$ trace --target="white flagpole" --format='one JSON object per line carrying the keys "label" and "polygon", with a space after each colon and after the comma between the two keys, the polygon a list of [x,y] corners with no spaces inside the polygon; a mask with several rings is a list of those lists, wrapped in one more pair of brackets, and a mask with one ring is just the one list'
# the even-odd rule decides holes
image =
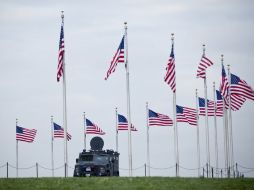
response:
{"label": "white flagpole", "polygon": [[[173,120],[174,128],[174,144],[175,154],[176,170],[176,176],[179,176],[179,159],[178,142],[178,132],[177,128],[176,115],[176,94],[177,93],[173,92],[173,116],[174,122]],[[172,47],[174,47],[174,33],[171,34]]]}
{"label": "white flagpole", "polygon": [[224,139],[224,151],[225,167],[227,171],[227,135],[226,120],[227,115],[226,112],[224,98],[223,99],[223,123]]}
{"label": "white flagpole", "polygon": [[[228,171],[228,136],[227,121],[227,111],[225,105],[226,107],[225,102],[225,101],[224,97],[222,97],[223,99],[223,121],[224,137],[224,156],[225,162],[226,174]],[[221,64],[223,68],[224,55],[222,53],[221,58]]]}
{"label": "white flagpole", "polygon": [[146,119],[147,127],[146,125],[147,131],[147,162],[148,176],[150,176],[150,153],[149,138],[149,115],[148,102],[146,102],[146,113],[147,117]]}
{"label": "white flagpole", "polygon": [[214,122],[215,138],[215,150],[216,166],[216,174],[218,177],[218,142],[217,138],[218,140],[217,135],[217,115],[216,117],[217,109],[217,103],[215,86],[215,82],[213,82],[213,86],[214,102]]}
{"label": "white flagpole", "polygon": [[128,145],[129,163],[129,176],[132,177],[132,151],[131,134],[131,117],[130,100],[130,95],[129,78],[129,71],[128,54],[128,48],[127,31],[127,22],[124,23],[125,27],[125,50],[126,48],[125,55],[125,59],[126,77],[126,81],[127,99],[127,107],[128,125]]}
{"label": "white flagpole", "polygon": [[229,152],[229,138],[228,134],[229,136],[228,125],[228,113],[226,109],[225,111],[225,129],[226,135],[225,133],[226,141],[226,170],[227,170],[226,172],[228,176],[229,177],[230,177],[228,172],[229,172],[230,167],[229,169],[230,162],[229,164],[230,157]]}
{"label": "white flagpole", "polygon": [[54,177],[54,154],[53,150],[55,150],[53,148],[54,134],[53,135],[54,127],[53,120],[53,116],[51,116],[51,163],[52,173],[52,177]]}
{"label": "white flagpole", "polygon": [[86,124],[86,119],[85,112],[83,113],[84,123],[84,150],[86,150],[86,127],[87,129]]}
{"label": "white flagpole", "polygon": [[196,88],[196,107],[197,117],[196,115],[197,119],[197,157],[198,173],[198,177],[201,176],[200,171],[200,150],[199,135],[199,113],[198,109],[199,111],[198,96],[198,91]]}
{"label": "white flagpole", "polygon": [[230,151],[229,149],[230,154],[229,152],[230,158],[230,166],[228,167],[232,167],[232,173],[234,173],[234,159],[233,142],[233,136],[232,119],[231,102],[231,80],[230,65],[228,65],[228,72],[229,88],[229,109],[230,107],[229,112],[229,143],[230,147],[229,145]]}
{"label": "white flagpole", "polygon": [[[18,166],[19,168],[18,163],[18,140],[16,140],[16,177],[18,178],[19,177],[18,172]],[[18,119],[16,119],[16,130],[17,130],[18,123]],[[18,132],[16,132],[16,133],[17,133]]]}
{"label": "white flagpole", "polygon": [[118,114],[117,107],[115,108],[116,118],[116,152],[118,152]]}
{"label": "white flagpole", "polygon": [[[205,75],[204,82],[204,87],[205,103],[205,120],[206,136],[206,145],[207,157],[208,171],[210,177],[210,156],[209,135],[208,119],[207,106],[207,83],[206,78],[207,78]],[[203,56],[205,56],[205,45],[203,45]]]}
{"label": "white flagpole", "polygon": [[[66,69],[65,60],[65,53],[64,51],[63,60],[63,119],[64,135],[64,157],[65,173],[65,177],[69,176],[68,175],[68,159],[67,142],[67,113],[66,96],[66,72],[65,67]],[[62,22],[63,28],[64,26],[64,11],[62,11],[62,16],[61,14]]]}
{"label": "white flagpole", "polygon": [[175,157],[176,161],[176,175],[178,178],[179,174],[179,158],[178,143],[178,132],[177,128],[176,115],[176,94],[174,91],[173,96],[173,106],[174,104],[173,108],[175,109],[173,111],[174,115],[173,113],[174,117],[174,128],[175,136],[174,134],[175,144],[175,155],[176,159]]}

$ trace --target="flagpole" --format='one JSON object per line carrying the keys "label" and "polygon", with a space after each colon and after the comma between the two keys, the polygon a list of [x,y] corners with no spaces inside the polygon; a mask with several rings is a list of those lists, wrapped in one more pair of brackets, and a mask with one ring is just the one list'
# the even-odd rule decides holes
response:
{"label": "flagpole", "polygon": [[118,114],[117,107],[115,108],[116,118],[116,152],[118,152]]}
{"label": "flagpole", "polygon": [[53,116],[51,116],[51,163],[52,173],[52,177],[54,177],[54,156],[53,149],[54,151],[53,147],[53,143],[54,139],[53,131],[54,130],[53,127],[54,129],[53,121]]}
{"label": "flagpole", "polygon": [[[16,140],[16,177],[18,178],[19,177],[18,172],[18,166],[19,168],[18,163],[18,140]],[[17,131],[18,121],[18,119],[16,119],[16,131]],[[16,132],[16,133],[17,133],[17,132]]]}
{"label": "flagpole", "polygon": [[[66,72],[65,67],[66,69],[65,60],[65,53],[64,51],[63,60],[63,118],[64,134],[64,157],[65,173],[65,177],[69,176],[68,175],[68,158],[67,141],[67,113],[66,96]],[[61,19],[62,17],[62,25],[64,28],[64,11],[60,11],[62,12]]]}
{"label": "flagpole", "polygon": [[[205,103],[205,120],[206,136],[206,146],[207,156],[208,172],[210,176],[210,155],[209,140],[209,133],[208,120],[207,105],[207,83],[206,78],[207,78],[205,75],[204,82],[204,87]],[[203,44],[203,58],[205,55],[205,44]]]}
{"label": "flagpole", "polygon": [[233,135],[232,120],[231,102],[231,80],[230,65],[228,65],[228,71],[229,87],[229,109],[230,107],[229,112],[229,130],[230,134],[229,135],[230,139],[229,137],[230,151],[229,149],[230,153],[229,153],[230,155],[230,166],[228,167],[232,167],[232,173],[234,173],[234,158],[233,143]]}
{"label": "flagpole", "polygon": [[217,114],[216,116],[217,112],[217,106],[216,93],[215,86],[215,82],[213,82],[213,86],[214,102],[214,122],[215,138],[215,149],[216,165],[216,170],[215,170],[218,177],[218,171],[217,173],[218,167],[218,142],[217,138],[218,140],[217,135]]}
{"label": "flagpole", "polygon": [[84,150],[86,150],[86,127],[87,129],[86,124],[86,117],[85,112],[83,112],[84,124]]}
{"label": "flagpole", "polygon": [[[173,113],[174,123],[173,121],[174,125],[174,144],[175,154],[176,170],[176,176],[179,176],[179,160],[178,143],[178,132],[177,128],[176,115],[176,92],[173,92]],[[174,33],[171,34],[172,47],[174,47]]]}
{"label": "flagpole", "polygon": [[147,127],[146,125],[147,131],[147,162],[148,176],[150,176],[150,153],[149,138],[149,115],[148,102],[146,102],[146,117],[147,115],[146,121]]}
{"label": "flagpole", "polygon": [[228,113],[226,109],[225,112],[225,129],[226,145],[226,168],[228,177],[230,177],[229,173],[230,169],[229,171],[230,167],[229,169],[230,162],[229,164],[230,157],[229,152],[229,138],[228,134],[229,136],[228,125]]}
{"label": "flagpole", "polygon": [[200,173],[200,150],[199,135],[199,114],[198,109],[199,111],[198,98],[198,91],[196,88],[196,107],[197,117],[196,115],[197,119],[197,157],[198,173],[198,177],[201,176]]}
{"label": "flagpole", "polygon": [[126,77],[126,81],[127,99],[127,106],[128,124],[128,142],[129,166],[129,176],[132,177],[132,151],[131,134],[131,118],[130,101],[130,95],[129,78],[129,71],[128,54],[128,49],[127,32],[127,22],[124,22],[125,28],[125,46],[126,51],[125,52],[125,59]]}
{"label": "flagpole", "polygon": [[[227,112],[225,102],[225,98],[226,97],[222,96],[223,100],[223,121],[224,137],[224,154],[225,164],[226,172],[228,172],[228,136],[227,121]],[[222,53],[221,58],[221,63],[223,69],[223,67],[224,56]]]}
{"label": "flagpole", "polygon": [[226,123],[226,119],[227,115],[225,107],[224,96],[223,98],[223,121],[224,137],[224,152],[225,166],[226,170],[228,170],[227,165],[228,167],[227,162],[227,132]]}
{"label": "flagpole", "polygon": [[176,94],[174,91],[173,96],[173,105],[174,111],[173,109],[174,125],[174,131],[175,147],[175,151],[176,167],[176,175],[178,178],[179,174],[179,159],[178,144],[178,132],[177,128],[176,115]]}

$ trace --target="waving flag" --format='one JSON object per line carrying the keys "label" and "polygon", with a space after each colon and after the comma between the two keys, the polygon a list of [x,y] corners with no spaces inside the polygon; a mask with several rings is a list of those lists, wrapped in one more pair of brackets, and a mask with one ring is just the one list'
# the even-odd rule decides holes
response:
{"label": "waving flag", "polygon": [[236,111],[240,109],[246,100],[247,99],[238,94],[231,94],[231,109],[234,111]]}
{"label": "waving flag", "polygon": [[16,140],[20,141],[29,142],[29,143],[33,142],[36,135],[37,131],[36,129],[27,129],[22,127],[16,126]]}
{"label": "waving flag", "polygon": [[250,87],[252,86],[248,85],[246,81],[242,80],[237,76],[233,74],[231,74],[231,80],[230,93],[232,94],[236,94],[248,99],[254,100],[254,90]]}
{"label": "waving flag", "polygon": [[114,72],[116,68],[118,63],[123,63],[125,62],[124,57],[124,35],[123,37],[117,50],[117,51],[114,56],[112,60],[109,68],[107,72],[107,74],[105,78],[106,81],[110,75],[110,74]]}
{"label": "waving flag", "polygon": [[[63,128],[59,125],[55,123],[53,123],[54,131],[54,138],[64,138],[64,132]],[[68,133],[67,134],[67,139],[68,141],[71,140],[72,136]]]}
{"label": "waving flag", "polygon": [[216,95],[217,103],[216,101],[217,105],[217,109],[219,110],[223,110],[223,99],[220,91],[216,90]]}
{"label": "waving flag", "polygon": [[169,58],[168,63],[166,70],[166,74],[164,78],[164,81],[169,85],[173,92],[176,92],[176,82],[175,67],[175,63],[174,50],[174,46],[172,43],[171,53]]}
{"label": "waving flag", "polygon": [[64,66],[63,68],[64,60],[64,55],[65,51],[64,46],[64,35],[63,22],[61,26],[60,39],[59,44],[58,59],[57,75],[57,82],[59,82],[62,75],[63,75],[64,71],[63,72]]}
{"label": "waving flag", "polygon": [[173,124],[173,120],[168,117],[168,116],[163,114],[157,113],[149,109],[149,114],[148,125],[151,126],[172,126]]}
{"label": "waving flag", "polygon": [[[214,101],[208,100],[207,101],[207,110],[208,116],[214,116],[214,111],[215,113],[214,106]],[[200,98],[199,96],[199,115],[204,116],[205,116],[205,100],[204,98]],[[217,106],[216,115],[217,116],[222,117],[223,115],[223,111],[222,109],[218,109],[218,108]]]}
{"label": "waving flag", "polygon": [[86,134],[92,134],[105,135],[105,131],[104,133],[101,128],[99,128],[96,124],[92,123],[89,119],[86,119]]}
{"label": "waving flag", "polygon": [[213,62],[206,57],[204,56],[202,56],[201,60],[198,66],[197,74],[197,78],[206,78],[206,68],[211,67],[209,66],[213,65]]}
{"label": "waving flag", "polygon": [[197,126],[197,113],[196,109],[185,107],[181,107],[183,106],[176,105],[176,118],[177,122],[186,122],[190,124],[191,125]]}
{"label": "waving flag", "polygon": [[[235,111],[239,110],[246,100],[247,99],[237,94],[231,94],[231,108],[234,112]],[[219,110],[223,110],[223,101],[222,96],[220,92],[216,90],[217,100],[217,109]],[[228,100],[226,101],[224,101],[224,105],[227,110],[229,107],[229,105]]]}
{"label": "waving flag", "polygon": [[221,94],[224,98],[226,101],[227,99],[229,87],[229,84],[226,74],[223,63],[222,66],[222,75],[220,89]]}
{"label": "waving flag", "polygon": [[[239,77],[237,77],[237,80],[234,80],[235,78],[233,75],[233,79],[231,78],[231,97],[230,95],[231,101],[231,108],[234,112],[235,111],[239,110],[246,100],[246,98],[242,96],[242,95],[238,93],[237,86],[239,85],[234,84],[233,85],[234,81],[238,81]],[[224,102],[226,109],[230,108],[229,107],[229,84],[224,67],[223,63],[222,65],[222,76],[220,88],[221,95],[223,96]],[[232,91],[233,88],[233,93]],[[232,81],[233,80],[233,83]]]}
{"label": "waving flag", "polygon": [[[118,130],[128,130],[128,122],[126,118],[122,115],[118,114]],[[137,131],[137,130],[131,123],[131,131]]]}

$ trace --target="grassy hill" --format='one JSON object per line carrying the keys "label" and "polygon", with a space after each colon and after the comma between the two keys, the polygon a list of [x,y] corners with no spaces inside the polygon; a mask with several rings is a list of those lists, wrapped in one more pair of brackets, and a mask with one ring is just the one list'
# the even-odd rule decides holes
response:
{"label": "grassy hill", "polygon": [[92,177],[90,178],[25,178],[21,178],[17,179],[13,178],[7,179],[0,179],[0,190],[13,190],[11,189],[20,190],[38,190],[36,189],[45,190],[54,190],[65,189],[82,190],[86,189],[91,190],[95,189],[98,190],[125,190],[129,189],[134,190],[148,190],[152,189],[161,190],[167,189],[168,190],[179,190],[186,189],[193,190],[191,189],[202,190],[221,190],[219,189],[228,190],[242,190],[240,189],[249,190],[254,190],[254,178],[234,179],[212,179],[190,178],[179,178],[157,177],[135,177],[131,178],[125,177],[97,177]]}

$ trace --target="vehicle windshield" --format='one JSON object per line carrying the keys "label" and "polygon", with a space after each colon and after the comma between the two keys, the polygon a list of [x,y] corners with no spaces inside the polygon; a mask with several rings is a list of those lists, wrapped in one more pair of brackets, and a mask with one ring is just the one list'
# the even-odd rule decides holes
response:
{"label": "vehicle windshield", "polygon": [[93,155],[81,155],[80,160],[83,161],[93,161]]}
{"label": "vehicle windshield", "polygon": [[109,159],[108,156],[109,155],[95,155],[94,157],[94,161],[97,162],[101,163],[102,164],[107,164]]}
{"label": "vehicle windshield", "polygon": [[81,155],[80,158],[81,161],[92,162],[92,161],[100,164],[107,164],[109,160],[108,155],[102,155],[104,154],[96,155],[89,155],[85,154],[87,155]]}

